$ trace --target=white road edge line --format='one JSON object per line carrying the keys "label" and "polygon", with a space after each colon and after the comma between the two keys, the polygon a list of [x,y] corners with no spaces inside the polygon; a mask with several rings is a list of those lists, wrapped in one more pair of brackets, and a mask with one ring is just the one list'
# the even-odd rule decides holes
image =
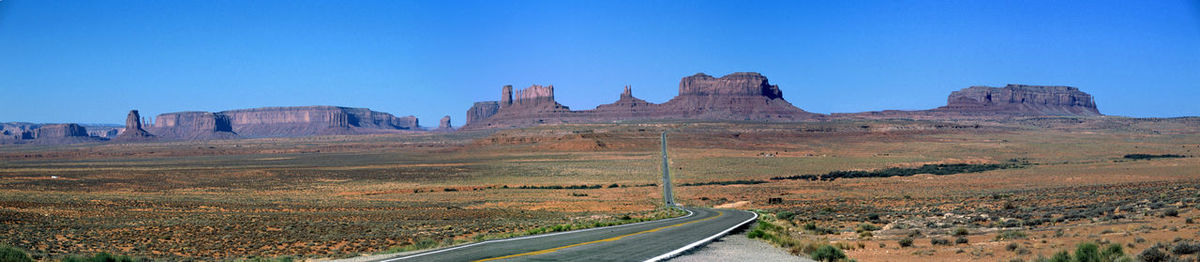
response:
{"label": "white road edge line", "polygon": [[490,243],[529,239],[543,237],[565,234],[583,232],[595,230],[632,226],[641,224],[657,222],[669,221],[687,218],[693,216],[694,212],[690,210],[683,209],[688,212],[688,215],[680,217],[658,220],[640,222],[621,225],[610,226],[593,228],[578,230],[535,235],[502,239],[491,240],[458,246],[410,255],[406,256],[380,260],[377,262],[390,262],[417,257],[444,252],[468,247]]}
{"label": "white road edge line", "polygon": [[708,243],[731,232],[731,231],[757,219],[758,215],[756,212],[750,212],[755,215],[751,218],[725,230],[719,233],[702,240],[690,244],[662,255],[645,260],[647,262],[651,262],[664,261],[668,259],[673,258],[687,251]]}

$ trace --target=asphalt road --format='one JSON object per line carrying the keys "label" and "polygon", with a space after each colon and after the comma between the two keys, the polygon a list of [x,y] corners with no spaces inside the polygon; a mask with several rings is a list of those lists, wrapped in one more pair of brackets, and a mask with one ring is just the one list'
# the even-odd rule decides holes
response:
{"label": "asphalt road", "polygon": [[488,241],[415,253],[379,260],[383,262],[406,261],[642,261],[668,258],[687,249],[701,246],[740,225],[750,223],[757,215],[751,212],[725,209],[685,208],[693,213],[688,216],[670,219],[615,226]]}

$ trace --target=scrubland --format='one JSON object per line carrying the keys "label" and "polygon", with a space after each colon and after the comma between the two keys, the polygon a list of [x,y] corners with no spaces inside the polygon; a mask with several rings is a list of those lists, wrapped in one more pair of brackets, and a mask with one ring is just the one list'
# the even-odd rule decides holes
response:
{"label": "scrubland", "polygon": [[[1075,251],[1080,243],[1119,244],[1130,258],[1155,247],[1173,257],[1195,258],[1194,254],[1176,254],[1171,250],[1197,239],[1200,195],[1200,127],[1195,119],[1160,120],[1044,118],[1003,121],[932,122],[899,120],[796,123],[638,123],[554,125],[509,130],[324,137],[0,147],[0,242],[28,251],[38,260],[103,252],[164,260],[205,259],[228,260],[255,257],[333,258],[417,249],[493,238],[611,224],[665,216],[660,207],[658,136],[668,130],[672,172],[679,202],[690,205],[738,208],[762,212],[766,230],[781,247],[805,256],[826,243],[861,261],[996,260],[1051,258],[1061,250]],[[963,173],[817,179],[771,179],[849,171],[876,172],[958,164],[970,166],[1004,165]],[[1128,154],[1179,155],[1171,158],[1124,158]]]}

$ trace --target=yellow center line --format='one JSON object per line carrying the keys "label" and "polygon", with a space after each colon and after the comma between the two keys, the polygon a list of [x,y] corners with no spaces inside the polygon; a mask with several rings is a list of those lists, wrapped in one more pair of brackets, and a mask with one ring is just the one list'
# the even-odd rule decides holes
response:
{"label": "yellow center line", "polygon": [[681,226],[693,223],[709,220],[722,216],[724,212],[717,211],[719,215],[703,219],[673,225],[665,226],[648,230],[614,237],[610,238],[592,241],[575,244],[542,250],[504,256],[477,260],[474,262],[490,261],[525,256],[545,254],[558,251],[562,249],[592,244],[596,243],[613,241],[621,239],[625,237],[658,231],[664,229]]}

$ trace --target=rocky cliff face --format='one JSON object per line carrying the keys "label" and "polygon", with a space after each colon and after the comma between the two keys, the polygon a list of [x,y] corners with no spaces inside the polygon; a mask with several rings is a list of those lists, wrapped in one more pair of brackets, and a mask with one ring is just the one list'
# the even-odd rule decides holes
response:
{"label": "rocky cliff face", "polygon": [[450,130],[454,128],[451,125],[451,120],[450,116],[447,115],[442,118],[439,123],[438,129],[441,130]]}
{"label": "rocky cliff face", "polygon": [[755,73],[735,73],[720,78],[699,74],[683,78],[679,86],[679,96],[663,104],[653,104],[633,96],[631,88],[627,86],[616,102],[599,106],[595,109],[574,111],[554,101],[554,87],[535,85],[517,92],[515,100],[507,97],[511,94],[511,86],[503,87],[501,100],[495,113],[489,114],[490,105],[477,103],[468,113],[468,123],[464,129],[517,127],[553,123],[589,123],[657,119],[726,120],[789,121],[816,119],[822,116],[803,111],[783,99],[781,89],[769,83],[765,76]]}
{"label": "rocky cliff face", "polygon": [[1009,119],[1034,116],[1101,116],[1091,95],[1079,90],[1078,88],[1065,86],[1042,86],[1010,84],[1003,87],[974,86],[952,92],[947,99],[947,105],[933,109],[912,111],[891,110],[856,113],[836,113],[831,116],[835,118],[868,119],[889,119],[893,118],[931,120],[968,119]]}
{"label": "rocky cliff face", "polygon": [[170,139],[197,140],[212,139],[222,139],[235,137],[229,117],[225,115],[217,113],[192,111],[190,112],[184,112],[166,113],[158,115],[155,119],[154,125],[148,128],[149,132],[158,136]]}
{"label": "rocky cliff face", "polygon": [[87,130],[83,127],[77,124],[53,124],[43,125],[37,128],[34,135],[34,139],[57,139],[64,138],[85,137],[89,137]]}
{"label": "rocky cliff face", "polygon": [[806,112],[794,106],[783,99],[781,90],[776,86],[770,84],[766,77],[756,73],[734,73],[717,79],[702,73],[683,78],[680,83],[680,95],[663,104],[658,111],[662,114],[675,116],[682,119],[727,120],[782,121],[795,121],[819,118],[819,115]]}
{"label": "rocky cliff face", "polygon": [[[474,124],[479,125],[484,121],[496,114],[501,107],[502,103],[495,101],[486,101],[482,102],[477,102],[466,112],[466,123],[468,126]],[[508,99],[509,105],[511,105],[511,99]],[[510,88],[512,86],[505,86]]]}
{"label": "rocky cliff face", "polygon": [[1024,115],[1096,116],[1101,115],[1097,108],[1092,96],[1074,87],[1062,86],[1043,86],[1010,84],[1002,88],[982,86],[975,86],[952,92],[948,98],[947,105],[937,109],[945,111],[953,111],[977,113],[986,113],[991,112]]}
{"label": "rocky cliff face", "polygon": [[232,110],[213,113],[207,112],[185,112],[160,114],[150,131],[154,134],[175,139],[205,139],[237,137],[289,137],[319,135],[356,134],[386,132],[390,130],[413,130],[419,127],[418,119],[413,116],[397,117],[391,114],[373,111],[365,108],[357,108],[326,106],[304,106],[302,107],[272,107]]}
{"label": "rocky cliff face", "polygon": [[132,110],[128,113],[125,125],[125,131],[121,132],[116,138],[116,140],[141,140],[153,137],[153,135],[143,129],[140,113],[136,110]]}

